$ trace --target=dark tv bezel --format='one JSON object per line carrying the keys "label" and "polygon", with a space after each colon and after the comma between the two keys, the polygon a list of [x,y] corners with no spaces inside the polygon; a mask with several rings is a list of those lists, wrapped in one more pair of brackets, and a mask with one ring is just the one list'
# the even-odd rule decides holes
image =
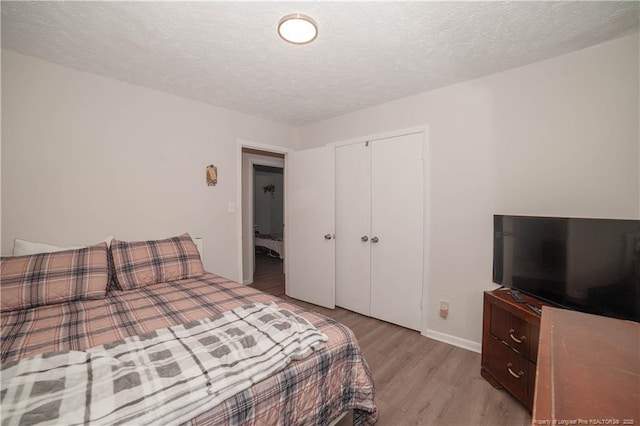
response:
{"label": "dark tv bezel", "polygon": [[[616,315],[610,312],[608,313],[591,309],[587,306],[571,304],[565,300],[561,301],[550,299],[539,293],[513,285],[504,284],[504,277],[500,280],[496,280],[496,243],[497,239],[496,222],[496,218],[502,218],[509,217],[514,218],[537,219],[574,220],[589,220],[604,221],[627,222],[632,222],[636,224],[640,227],[640,220],[636,219],[608,218],[576,217],[552,216],[508,215],[510,214],[493,214],[493,221],[492,281],[503,288],[513,289],[556,307],[597,315],[603,316],[636,322],[640,322],[640,302],[636,301],[636,307],[633,318],[623,315]],[[636,299],[640,298],[640,288],[637,288]]]}

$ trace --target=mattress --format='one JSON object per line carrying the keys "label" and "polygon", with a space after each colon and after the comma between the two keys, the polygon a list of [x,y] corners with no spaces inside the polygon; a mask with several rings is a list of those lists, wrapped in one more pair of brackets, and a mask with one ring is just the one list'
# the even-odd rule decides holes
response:
{"label": "mattress", "polygon": [[266,234],[257,234],[255,237],[255,246],[264,247],[276,253],[280,259],[284,259],[284,242],[282,237],[276,235]]}
{"label": "mattress", "polygon": [[70,350],[81,351],[96,346],[159,329],[205,318],[253,303],[275,303],[307,319],[328,337],[327,347],[302,360],[294,361],[282,370],[228,399],[214,408],[196,415],[188,424],[262,425],[279,424],[321,425],[328,424],[346,410],[354,410],[354,424],[370,425],[377,421],[374,385],[370,371],[352,331],[348,328],[332,319],[289,303],[255,289],[236,283],[206,272],[203,277],[156,284],[129,291],[110,291],[104,300],[85,300],[1,313],[1,359],[3,363],[43,353]]}

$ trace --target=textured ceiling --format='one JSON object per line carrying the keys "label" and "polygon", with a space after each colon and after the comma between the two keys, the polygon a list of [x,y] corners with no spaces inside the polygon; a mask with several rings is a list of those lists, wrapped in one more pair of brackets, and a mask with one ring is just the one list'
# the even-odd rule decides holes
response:
{"label": "textured ceiling", "polygon": [[[304,2],[298,3],[276,2],[10,2],[2,1],[2,47],[53,62],[295,126],[317,121],[399,98],[548,58],[599,43],[638,30],[640,2]],[[319,35],[313,44],[301,46],[287,44],[276,35],[276,25],[281,17],[292,12],[306,13],[318,21]]]}

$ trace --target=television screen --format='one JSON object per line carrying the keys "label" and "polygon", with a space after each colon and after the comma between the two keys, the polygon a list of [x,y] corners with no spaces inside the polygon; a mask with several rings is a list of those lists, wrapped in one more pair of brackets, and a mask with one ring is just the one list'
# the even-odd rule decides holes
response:
{"label": "television screen", "polygon": [[640,321],[640,220],[537,217],[521,216],[494,215],[494,226],[493,282],[510,287],[557,305],[589,313],[636,321]]}

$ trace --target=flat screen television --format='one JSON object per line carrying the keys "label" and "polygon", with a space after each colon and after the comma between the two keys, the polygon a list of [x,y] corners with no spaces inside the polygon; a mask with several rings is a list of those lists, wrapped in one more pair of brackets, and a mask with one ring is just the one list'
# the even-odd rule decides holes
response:
{"label": "flat screen television", "polygon": [[493,281],[503,286],[515,289],[555,305],[594,314],[640,322],[640,220],[540,217],[526,216],[494,215]]}

